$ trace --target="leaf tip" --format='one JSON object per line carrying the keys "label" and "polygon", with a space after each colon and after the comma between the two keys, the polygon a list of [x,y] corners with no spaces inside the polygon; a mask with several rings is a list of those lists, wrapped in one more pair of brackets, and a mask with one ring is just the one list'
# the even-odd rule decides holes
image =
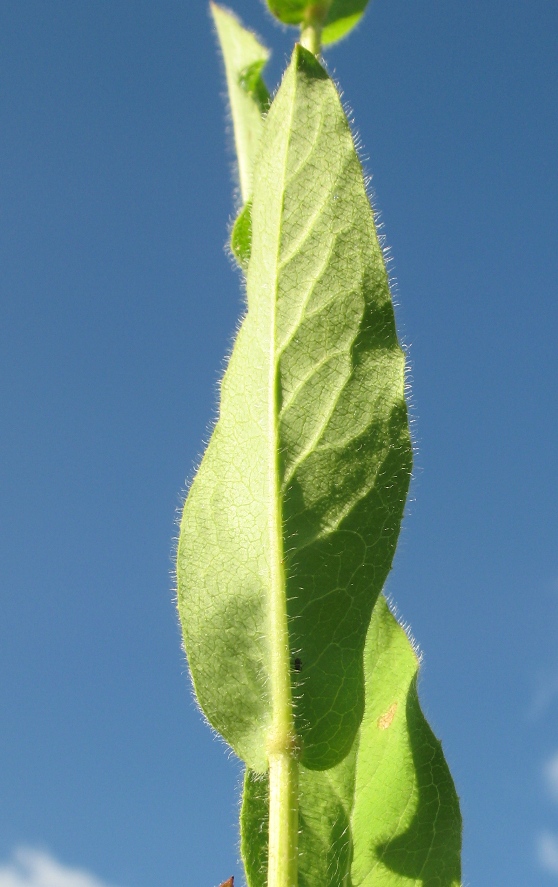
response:
{"label": "leaf tip", "polygon": [[297,70],[314,79],[329,79],[329,75],[322,65],[318,60],[315,55],[299,43],[296,43],[293,53],[293,59]]}

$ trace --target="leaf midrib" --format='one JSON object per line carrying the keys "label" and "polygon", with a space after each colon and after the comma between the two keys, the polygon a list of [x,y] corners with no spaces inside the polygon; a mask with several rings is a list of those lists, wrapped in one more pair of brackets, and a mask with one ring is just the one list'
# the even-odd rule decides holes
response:
{"label": "leaf midrib", "polygon": [[270,315],[268,394],[268,437],[269,441],[268,462],[270,501],[269,525],[270,529],[271,585],[270,613],[271,619],[271,667],[272,729],[273,739],[280,745],[284,744],[285,751],[291,754],[294,726],[289,662],[290,658],[289,647],[286,583],[283,561],[283,520],[280,478],[279,449],[279,417],[280,413],[277,394],[278,362],[276,349],[277,312],[284,198],[287,175],[287,165],[296,99],[297,78],[295,76],[281,169],[282,173],[280,183],[281,204],[277,228],[277,236],[274,253],[272,301]]}

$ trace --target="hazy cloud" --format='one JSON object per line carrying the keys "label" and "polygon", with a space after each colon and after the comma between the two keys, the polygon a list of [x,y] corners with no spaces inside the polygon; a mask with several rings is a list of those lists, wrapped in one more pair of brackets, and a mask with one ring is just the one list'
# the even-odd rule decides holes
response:
{"label": "hazy cloud", "polygon": [[558,751],[546,764],[544,768],[544,776],[548,791],[554,800],[558,802]]}
{"label": "hazy cloud", "polygon": [[558,672],[554,671],[538,675],[536,681],[537,685],[535,689],[528,714],[530,719],[535,720],[545,714],[553,705],[558,697]]}
{"label": "hazy cloud", "polygon": [[558,836],[554,835],[549,832],[544,832],[539,835],[538,842],[538,855],[539,863],[544,870],[551,874],[558,875]]}
{"label": "hazy cloud", "polygon": [[29,848],[22,847],[17,849],[13,855],[12,861],[6,864],[0,864],[0,887],[110,887],[107,884],[88,872],[80,869],[72,868],[63,865],[47,853]]}

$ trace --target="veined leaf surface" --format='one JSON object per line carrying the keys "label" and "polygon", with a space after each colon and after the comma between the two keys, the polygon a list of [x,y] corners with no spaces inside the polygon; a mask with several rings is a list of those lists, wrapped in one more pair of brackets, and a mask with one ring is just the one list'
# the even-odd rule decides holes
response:
{"label": "veined leaf surface", "polygon": [[[264,125],[253,180],[251,253],[247,272],[247,311],[222,382],[219,418],[184,508],[178,552],[178,599],[188,658],[198,699],[209,720],[253,770],[265,772],[277,681],[290,678],[297,740],[305,767],[323,769],[337,764],[350,750],[364,711],[363,649],[371,612],[391,565],[410,476],[411,452],[404,395],[404,357],[398,343],[386,271],[352,138],[336,89],[325,71],[310,53],[298,46]],[[277,653],[277,634],[284,616],[287,648]],[[277,661],[290,668],[290,675],[278,675]]]}
{"label": "veined leaf surface", "polygon": [[261,73],[269,57],[269,51],[258,40],[253,33],[243,27],[233,13],[212,2],[210,6],[217,31],[225,65],[227,84],[238,164],[241,193],[243,202],[247,200],[251,192],[252,170],[262,128],[262,112],[268,108],[270,97]]}
{"label": "veined leaf surface", "polygon": [[[341,763],[326,772],[299,768],[299,887],[459,887],[461,881],[460,864],[461,822],[458,798],[440,746],[421,712],[416,689],[418,662],[408,638],[381,595],[375,607],[365,649],[366,700],[363,720],[351,751]],[[241,846],[249,887],[265,887],[267,864],[267,779],[247,770],[241,821]]]}

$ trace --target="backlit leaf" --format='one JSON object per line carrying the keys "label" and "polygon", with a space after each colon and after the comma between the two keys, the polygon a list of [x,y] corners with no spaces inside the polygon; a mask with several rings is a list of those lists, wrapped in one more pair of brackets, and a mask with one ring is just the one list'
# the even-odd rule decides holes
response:
{"label": "backlit leaf", "polygon": [[322,35],[322,42],[325,44],[330,44],[335,42],[348,34],[352,29],[360,20],[368,3],[368,0],[333,0],[325,20]]}
{"label": "backlit leaf", "polygon": [[247,270],[251,249],[251,201],[248,201],[239,213],[232,228],[231,237],[231,250],[240,267],[245,271]]}
{"label": "backlit leaf", "polygon": [[364,711],[363,650],[370,614],[390,568],[409,482],[411,453],[404,396],[404,357],[398,344],[386,271],[350,130],[333,83],[312,55],[298,46],[264,125],[253,180],[251,255],[247,275],[248,308],[221,386],[220,416],[184,508],[178,552],[178,597],[188,658],[198,699],[210,722],[254,771],[266,771],[274,679],[270,651],[274,645],[272,609],[285,605],[288,626],[295,725],[304,765],[317,770],[337,764],[351,749]]}
{"label": "backlit leaf", "polygon": [[313,6],[320,6],[327,7],[329,0],[322,3],[312,3],[311,0],[267,0],[268,5],[270,10],[278,19],[284,23],[293,25],[302,24],[308,11]]}
{"label": "backlit leaf", "polygon": [[243,27],[234,15],[219,5],[212,3],[211,10],[217,31],[225,65],[227,84],[238,164],[241,193],[243,202],[247,200],[251,191],[251,182],[252,170],[262,128],[262,113],[269,106],[269,94],[261,74],[269,56],[269,52],[257,39],[253,33]]}
{"label": "backlit leaf", "polygon": [[[442,750],[421,712],[417,692],[418,660],[407,637],[382,596],[375,607],[365,649],[366,702],[363,720],[351,751],[342,763],[324,772],[300,768],[299,855],[299,887],[460,887],[461,821],[457,796]],[[249,887],[265,887],[267,862],[267,780],[247,771],[241,821],[243,858]]]}

